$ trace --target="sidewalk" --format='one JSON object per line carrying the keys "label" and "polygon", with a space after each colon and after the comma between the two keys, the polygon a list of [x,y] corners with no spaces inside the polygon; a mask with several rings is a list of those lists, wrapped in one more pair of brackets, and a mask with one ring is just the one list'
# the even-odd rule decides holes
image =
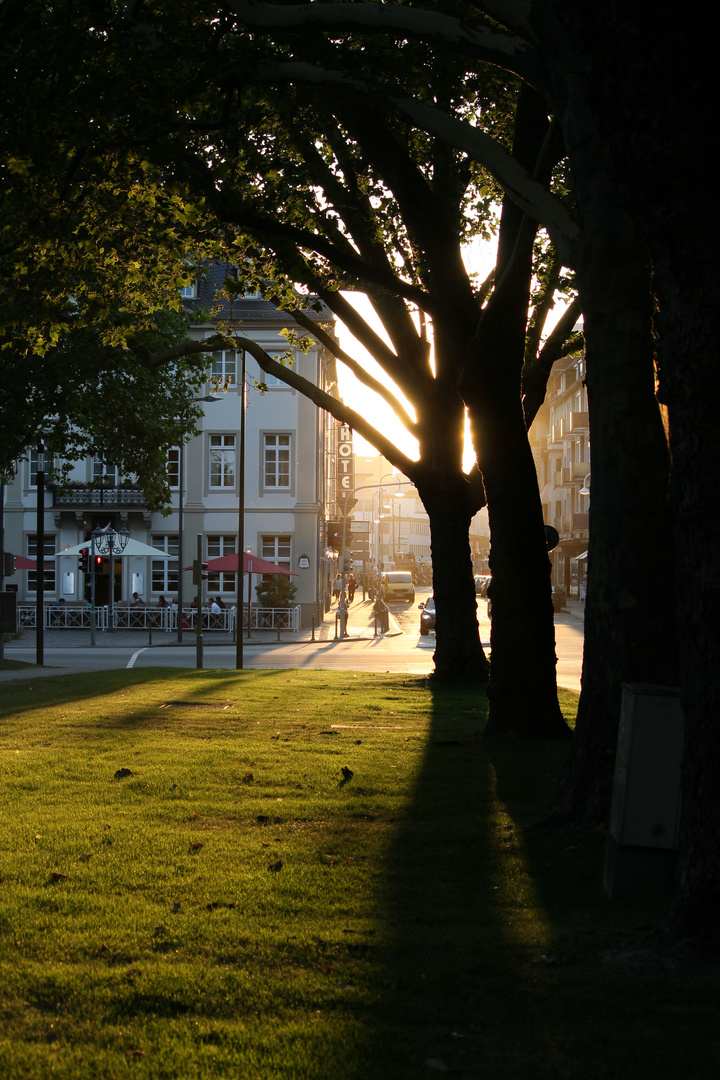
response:
{"label": "sidewalk", "polygon": [[[336,624],[337,604],[333,605],[314,630],[307,628],[295,631],[252,630],[251,637],[244,636],[244,647],[282,645],[293,642],[302,643],[338,641],[369,640],[375,637],[375,619],[372,600],[359,598],[350,606],[347,633],[345,639],[340,639],[339,628]],[[119,630],[111,632],[96,632],[96,644],[97,648],[112,648],[177,647],[177,634],[154,630],[151,637],[147,630]],[[89,630],[46,629],[44,635],[44,649],[87,649],[91,648]],[[55,674],[73,669],[71,663],[61,669],[51,667],[39,668],[32,666],[19,669],[0,670],[0,681],[44,674]],[[14,649],[35,649],[35,629],[25,629],[18,640],[5,644],[5,657],[12,660]],[[205,631],[204,646],[234,646],[233,637],[224,631]],[[584,621],[585,605],[582,601],[568,600],[561,614],[580,622]],[[404,633],[390,611],[388,638]],[[192,631],[183,631],[183,647],[192,648],[196,644]]]}
{"label": "sidewalk", "polygon": [[[256,646],[267,647],[276,644],[323,642],[340,639],[339,628],[336,624],[337,605],[333,605],[314,629],[306,627],[298,631],[254,630],[243,638],[245,648]],[[144,629],[132,630],[123,629],[112,631],[97,631],[95,637],[97,648],[178,647],[177,632]],[[375,636],[375,620],[372,601],[359,599],[350,606],[346,640],[366,640]],[[43,636],[44,649],[76,649],[83,650],[91,648],[89,629],[46,629]],[[35,648],[35,628],[25,628],[18,640],[5,644],[5,657],[12,660],[14,649]],[[226,631],[203,631],[204,646],[235,645],[234,637]],[[183,632],[183,647],[191,648],[196,645],[193,631],[187,630]],[[402,633],[394,617],[390,613],[390,628],[387,637]],[[0,678],[18,676],[15,671],[0,672]]]}

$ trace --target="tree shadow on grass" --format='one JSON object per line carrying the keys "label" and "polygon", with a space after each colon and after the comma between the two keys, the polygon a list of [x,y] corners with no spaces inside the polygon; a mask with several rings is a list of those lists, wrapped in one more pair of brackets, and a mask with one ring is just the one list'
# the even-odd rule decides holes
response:
{"label": "tree shadow on grass", "polygon": [[[387,924],[385,981],[374,1010],[371,1058],[355,1075],[401,1078],[447,1071],[456,1076],[500,1080],[570,1080],[590,1078],[711,1077],[718,1063],[708,1055],[700,1021],[696,1045],[687,1051],[683,990],[670,971],[621,969],[606,963],[602,936],[649,914],[647,909],[612,906],[601,888],[604,837],[596,834],[546,833],[533,827],[550,803],[567,745],[536,740],[501,742],[481,738],[485,718],[477,690],[432,689],[432,721],[408,816],[398,826],[389,859],[383,914]],[[711,1005],[694,995],[710,1026]]]}

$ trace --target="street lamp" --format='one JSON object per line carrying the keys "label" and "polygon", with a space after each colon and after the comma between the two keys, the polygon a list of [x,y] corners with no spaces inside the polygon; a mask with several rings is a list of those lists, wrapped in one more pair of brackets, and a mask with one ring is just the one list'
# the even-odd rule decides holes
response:
{"label": "street lamp", "polygon": [[586,496],[590,494],[590,489],[588,483],[591,477],[591,473],[587,473],[584,479],[582,488],[579,490],[579,494]]}
{"label": "street lamp", "polygon": [[[238,536],[237,545],[238,555],[237,588],[236,669],[241,670],[244,666],[243,643],[244,599],[244,536],[245,468],[246,416],[247,408],[246,369],[246,354],[244,349],[240,351],[241,357],[241,418],[238,472]],[[251,578],[248,574],[248,598],[251,602]],[[250,629],[250,611],[248,617],[248,632]]]}
{"label": "street lamp", "polygon": [[36,512],[36,644],[36,664],[41,667],[44,663],[44,587],[45,527],[44,495],[45,473],[45,447],[41,438],[37,447],[36,480],[37,497]]}
{"label": "street lamp", "polygon": [[95,556],[108,557],[110,561],[109,568],[108,627],[114,630],[114,558],[123,554],[131,535],[126,525],[119,530],[115,530],[108,524],[103,530],[98,525],[91,534],[92,588],[91,644],[94,645],[95,617],[95,591],[94,586],[95,564]]}
{"label": "street lamp", "polygon": [[[184,437],[180,441],[178,464],[178,570],[177,591],[178,595],[177,612],[177,636],[178,644],[182,645],[183,631],[183,573],[184,557],[183,532],[184,526],[183,522],[184,470]],[[200,403],[210,403],[223,400],[212,395],[207,395],[199,398],[191,399],[191,404]]]}

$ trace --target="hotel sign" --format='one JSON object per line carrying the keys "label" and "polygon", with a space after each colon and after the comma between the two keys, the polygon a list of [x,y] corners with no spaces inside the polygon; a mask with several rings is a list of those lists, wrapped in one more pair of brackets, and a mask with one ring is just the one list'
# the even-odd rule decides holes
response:
{"label": "hotel sign", "polygon": [[[346,502],[353,494],[355,485],[354,480],[354,458],[353,453],[352,430],[348,425],[341,425],[338,430],[337,458],[336,463],[336,501],[341,514],[345,513]],[[354,505],[354,501],[348,505],[348,511]]]}

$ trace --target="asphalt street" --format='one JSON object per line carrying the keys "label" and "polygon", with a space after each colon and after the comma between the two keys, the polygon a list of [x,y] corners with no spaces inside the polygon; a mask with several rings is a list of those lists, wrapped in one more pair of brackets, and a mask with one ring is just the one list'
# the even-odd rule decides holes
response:
{"label": "asphalt street", "polygon": [[[255,634],[243,644],[243,666],[248,669],[297,668],[428,674],[433,670],[434,635],[420,636],[418,605],[430,591],[418,590],[415,604],[392,604],[388,634],[376,634],[370,601],[357,600],[350,610],[347,638],[336,637],[335,612],[331,609],[313,637],[309,630],[286,634]],[[98,634],[96,647],[90,647],[88,631],[51,629],[44,634],[44,667],[0,672],[0,681],[66,672],[99,671],[123,668],[161,667],[196,668],[196,643],[191,634],[186,634],[184,645],[178,645],[174,634],[154,632],[150,641],[147,631],[127,631]],[[555,616],[559,685],[579,691],[583,643],[582,605],[571,601],[567,610]],[[236,647],[228,636],[212,632],[204,635],[203,668],[235,669]],[[26,630],[20,640],[5,645],[5,658],[35,663],[35,630]],[[478,610],[481,638],[487,651],[490,645],[490,626],[485,601],[479,599]]]}

